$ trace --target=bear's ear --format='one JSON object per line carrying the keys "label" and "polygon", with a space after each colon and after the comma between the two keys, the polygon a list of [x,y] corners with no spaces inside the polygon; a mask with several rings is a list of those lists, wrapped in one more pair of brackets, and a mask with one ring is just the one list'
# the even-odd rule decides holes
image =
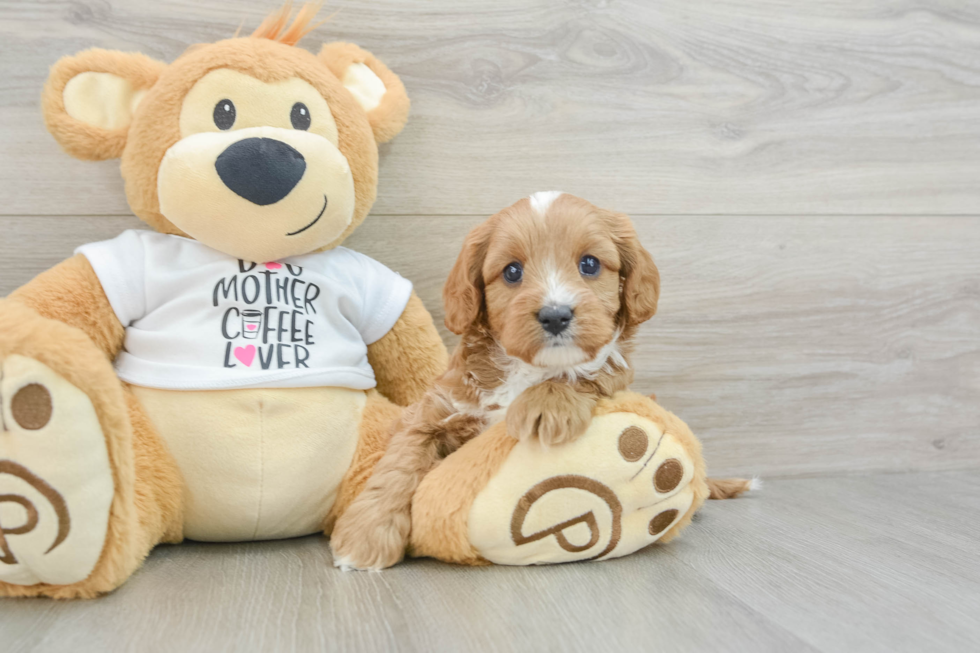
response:
{"label": "bear's ear", "polygon": [[381,143],[389,141],[401,131],[407,120],[410,103],[402,81],[372,54],[351,43],[336,42],[323,45],[319,56],[322,62],[330,69],[365,110],[377,142]]}
{"label": "bear's ear", "polygon": [[84,160],[100,160],[120,157],[125,146],[129,126],[136,108],[145,93],[157,80],[166,65],[141,54],[94,49],[61,59],[52,67],[42,95],[42,110],[48,130],[69,154]]}

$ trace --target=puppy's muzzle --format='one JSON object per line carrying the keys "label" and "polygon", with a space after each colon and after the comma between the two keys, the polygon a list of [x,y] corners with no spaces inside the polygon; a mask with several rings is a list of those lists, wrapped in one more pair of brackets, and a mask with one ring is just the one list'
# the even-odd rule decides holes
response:
{"label": "puppy's muzzle", "polygon": [[537,314],[537,318],[543,329],[552,335],[557,336],[567,330],[574,317],[574,312],[570,306],[565,305],[561,306],[548,306],[541,309]]}
{"label": "puppy's muzzle", "polygon": [[290,145],[275,139],[255,137],[237,141],[226,148],[216,159],[215,168],[223,183],[236,194],[257,205],[264,206],[278,202],[289,194],[302,178],[306,169],[306,162],[301,153]]}

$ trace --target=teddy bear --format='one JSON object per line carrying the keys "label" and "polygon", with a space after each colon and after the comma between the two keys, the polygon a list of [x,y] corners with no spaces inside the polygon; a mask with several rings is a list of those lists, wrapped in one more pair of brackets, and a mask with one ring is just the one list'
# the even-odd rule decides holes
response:
{"label": "teddy bear", "polygon": [[[365,483],[387,444],[389,426],[447,366],[447,353],[430,315],[406,278],[341,244],[367,216],[377,193],[378,145],[395,137],[406,123],[410,103],[401,80],[372,54],[350,43],[328,43],[315,55],[296,44],[311,28],[315,7],[305,6],[291,23],[288,5],[265,20],[252,35],[192,46],[169,65],[140,54],[93,49],[61,59],[52,67],[41,101],[49,132],[69,154],[88,161],[119,158],[129,206],[150,227],[79,247],[73,257],[44,272],[0,302],[0,596],[94,597],[120,586],[159,542],[263,540],[329,532]],[[700,445],[684,424],[647,398],[627,393],[602,401],[588,433],[561,452],[514,440],[497,424],[453,454],[425,479],[414,501],[412,553],[465,564],[526,564],[615,557],[676,535],[707,496]],[[679,464],[668,488],[652,477],[666,459]]]}
{"label": "teddy bear", "polygon": [[6,503],[0,537],[0,594],[87,598],[115,588],[129,576],[155,544],[188,538],[210,541],[259,540],[328,531],[385,445],[387,424],[446,367],[447,353],[431,318],[408,281],[379,263],[341,245],[369,213],[377,190],[378,144],[392,139],[406,123],[410,100],[400,79],[370,53],[347,43],[328,43],[315,55],[295,45],[310,28],[314,8],[307,5],[290,25],[288,8],[273,14],[251,36],[191,47],[169,66],[140,54],[91,50],[57,61],[43,90],[42,107],[48,129],[68,153],[86,160],[120,158],[129,206],[152,230],[130,230],[109,241],[82,245],[73,257],[38,276],[0,303],[0,357],[5,431],[0,439],[0,500]]}

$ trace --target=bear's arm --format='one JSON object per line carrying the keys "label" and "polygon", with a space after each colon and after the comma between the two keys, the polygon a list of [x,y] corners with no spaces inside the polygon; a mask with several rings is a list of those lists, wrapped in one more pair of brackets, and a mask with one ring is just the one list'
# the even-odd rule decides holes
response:
{"label": "bear's arm", "polygon": [[115,313],[92,266],[83,255],[77,254],[43,273],[10,294],[9,298],[33,309],[43,317],[56,320],[80,329],[112,360],[122,348],[125,330]]}
{"label": "bear's arm", "polygon": [[445,371],[448,364],[448,354],[430,315],[414,290],[399,320],[385,336],[368,346],[368,358],[376,377],[378,391],[397,405],[406,406],[418,401],[431,386],[434,380]]}

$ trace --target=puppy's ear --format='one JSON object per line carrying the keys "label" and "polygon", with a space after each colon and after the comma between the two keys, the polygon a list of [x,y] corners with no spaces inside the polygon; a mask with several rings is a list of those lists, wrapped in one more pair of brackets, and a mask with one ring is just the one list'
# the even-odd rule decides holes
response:
{"label": "puppy's ear", "polygon": [[402,130],[407,120],[410,103],[405,88],[400,79],[371,53],[353,44],[340,42],[323,45],[319,55],[320,60],[330,69],[366,112],[376,140],[379,144],[391,140]]}
{"label": "puppy's ear", "polygon": [[622,279],[621,296],[621,318],[625,326],[634,327],[648,320],[656,313],[660,290],[660,275],[651,255],[641,244],[631,220],[625,214],[611,213],[606,216],[619,251],[621,262],[620,274]]}
{"label": "puppy's ear", "polygon": [[52,67],[42,95],[42,110],[48,130],[69,154],[84,160],[101,160],[120,157],[125,146],[129,127],[136,108],[145,93],[157,80],[166,65],[141,54],[94,49],[60,59]]}
{"label": "puppy's ear", "polygon": [[491,229],[487,221],[474,228],[467,236],[461,252],[454,265],[444,286],[443,293],[446,327],[455,334],[460,335],[478,318],[483,302],[484,283],[482,269],[488,245]]}

